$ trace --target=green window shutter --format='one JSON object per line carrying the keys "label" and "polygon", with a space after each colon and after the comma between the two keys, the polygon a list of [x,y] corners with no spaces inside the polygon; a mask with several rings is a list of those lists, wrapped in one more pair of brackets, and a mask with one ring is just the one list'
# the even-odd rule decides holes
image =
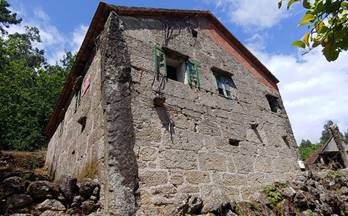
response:
{"label": "green window shutter", "polygon": [[196,88],[200,89],[200,80],[199,71],[198,67],[199,67],[198,63],[190,59],[186,61],[186,72],[188,75],[188,84],[189,84],[191,88],[193,85],[194,84]]}
{"label": "green window shutter", "polygon": [[[166,57],[165,52],[156,45],[153,49],[153,54],[154,70],[156,74],[156,79],[159,80],[159,76],[161,75],[166,78],[167,78],[167,74]],[[162,67],[162,71],[161,69]]]}

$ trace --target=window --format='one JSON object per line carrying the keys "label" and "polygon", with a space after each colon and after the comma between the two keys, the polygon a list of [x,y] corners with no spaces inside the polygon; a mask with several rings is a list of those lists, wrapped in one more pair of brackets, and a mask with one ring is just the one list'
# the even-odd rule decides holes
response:
{"label": "window", "polygon": [[217,87],[219,95],[226,97],[231,98],[233,97],[235,92],[234,90],[236,87],[232,79],[231,74],[229,74],[229,73],[216,68],[212,68],[213,71],[216,79]]}
{"label": "window", "polygon": [[171,53],[166,52],[166,64],[167,78],[170,79],[185,83],[184,82],[185,80],[185,59],[179,56],[171,55],[169,54]]}
{"label": "window", "polygon": [[199,89],[200,85],[198,66],[198,63],[189,58],[189,57],[178,52],[165,47],[161,48],[160,49],[157,45],[154,49],[154,57],[155,71],[157,74],[157,80],[159,80],[159,77],[165,77],[169,79],[181,82],[190,85],[190,87],[195,87]]}
{"label": "window", "polygon": [[277,112],[279,108],[280,110],[281,108],[281,106],[280,106],[278,98],[272,95],[266,95],[266,97],[267,99],[272,112]]}

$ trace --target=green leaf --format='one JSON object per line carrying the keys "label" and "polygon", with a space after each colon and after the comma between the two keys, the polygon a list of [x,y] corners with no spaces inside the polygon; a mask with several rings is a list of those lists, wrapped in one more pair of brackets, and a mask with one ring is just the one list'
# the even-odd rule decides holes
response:
{"label": "green leaf", "polygon": [[336,47],[331,45],[328,45],[324,47],[322,51],[327,60],[328,61],[330,62],[335,60],[337,59],[339,55],[339,51],[337,51]]}
{"label": "green leaf", "polygon": [[307,47],[306,46],[306,45],[303,41],[299,40],[294,42],[293,41],[292,46],[303,48]]}
{"label": "green leaf", "polygon": [[341,2],[341,7],[346,8],[348,8],[348,2]]}
{"label": "green leaf", "polygon": [[300,1],[301,0],[289,0],[287,7],[287,9],[289,9],[293,3]]}
{"label": "green leaf", "polygon": [[300,22],[300,25],[304,25],[308,23],[309,22],[314,21],[316,18],[317,17],[312,14],[308,13],[307,13]]}
{"label": "green leaf", "polygon": [[309,38],[310,34],[308,31],[304,36],[303,41],[305,44],[305,45],[309,46]]}
{"label": "green leaf", "polygon": [[307,9],[310,9],[311,7],[311,5],[309,1],[307,0],[303,0],[303,7]]}
{"label": "green leaf", "polygon": [[282,5],[283,0],[279,0],[278,3],[278,7],[279,9],[283,6]]}

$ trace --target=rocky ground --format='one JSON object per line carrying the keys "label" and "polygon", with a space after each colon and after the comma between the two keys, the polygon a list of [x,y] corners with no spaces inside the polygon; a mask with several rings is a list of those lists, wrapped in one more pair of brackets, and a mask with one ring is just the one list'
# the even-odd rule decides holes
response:
{"label": "rocky ground", "polygon": [[228,202],[215,205],[215,209],[210,212],[202,212],[204,204],[199,197],[189,197],[179,208],[181,215],[203,215],[210,216],[217,215],[232,216],[236,215],[255,216],[283,215],[286,216],[311,216],[322,215],[326,216],[333,215],[348,215],[348,170],[335,171],[330,170],[313,173],[310,171],[302,172],[294,181],[288,182],[278,182],[267,186],[255,197],[253,201],[247,202]]}
{"label": "rocky ground", "polygon": [[0,155],[0,215],[15,215],[19,216],[34,215],[46,216],[63,215],[87,215],[92,214],[98,210],[100,206],[99,199],[100,189],[100,185],[92,180],[88,179],[78,183],[75,178],[67,177],[59,184],[50,182],[42,167],[44,162],[44,158],[41,153],[29,153],[7,152]]}
{"label": "rocky ground", "polygon": [[[253,200],[248,202],[232,202],[212,199],[209,203],[204,203],[200,197],[187,197],[178,207],[178,215],[187,216],[199,215],[203,216],[233,216],[237,215],[254,216],[283,215],[288,216],[343,215],[348,215],[348,169],[338,171],[328,170],[317,172],[306,171],[301,173],[297,178],[292,181],[286,182],[277,182],[265,187],[255,195]],[[59,184],[50,182],[47,176],[44,169],[40,168],[43,164],[43,158],[41,153],[35,153],[34,155],[19,153],[8,153],[0,155],[0,215],[15,215],[19,216],[34,215],[48,216],[63,215],[106,215],[100,212],[102,205],[99,200],[100,189],[100,185],[96,182],[90,179],[86,179],[78,184],[75,178],[67,177]]]}

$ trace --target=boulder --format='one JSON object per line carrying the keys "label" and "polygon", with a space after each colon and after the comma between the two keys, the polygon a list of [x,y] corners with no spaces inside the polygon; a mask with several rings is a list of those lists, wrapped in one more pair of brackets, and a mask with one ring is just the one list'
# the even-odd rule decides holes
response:
{"label": "boulder", "polygon": [[13,177],[6,178],[5,181],[4,179],[0,185],[0,199],[3,199],[15,193],[23,193],[25,190],[25,185],[22,179],[23,178],[21,178],[17,176],[13,176]]}
{"label": "boulder", "polygon": [[202,213],[206,213],[213,212],[219,209],[223,206],[225,206],[229,203],[229,199],[225,196],[223,192],[220,188],[214,186],[211,186],[203,188],[202,193],[203,204]]}
{"label": "boulder", "polygon": [[31,183],[30,183],[27,189],[27,193],[31,195],[34,199],[41,200],[58,196],[59,193],[55,185],[47,181],[36,181]]}
{"label": "boulder", "polygon": [[72,200],[75,194],[77,194],[78,190],[77,183],[77,179],[69,176],[68,176],[66,177],[65,177],[60,185],[60,190],[65,198],[69,200]]}
{"label": "boulder", "polygon": [[67,216],[70,214],[67,214],[61,211],[57,211],[47,210],[45,211],[38,216]]}
{"label": "boulder", "polygon": [[95,211],[100,207],[99,203],[95,203],[94,201],[90,200],[85,200],[87,201],[83,201],[81,205],[82,213],[82,214],[87,215]]}
{"label": "boulder", "polygon": [[20,209],[29,206],[31,203],[32,205],[33,200],[30,195],[24,194],[13,194],[7,198],[6,205],[7,205],[7,209]]}
{"label": "boulder", "polygon": [[81,203],[84,201],[83,197],[82,197],[78,195],[79,196],[75,196],[72,201],[71,206],[72,207],[80,207]]}
{"label": "boulder", "polygon": [[36,206],[36,209],[42,211],[48,210],[59,211],[65,211],[66,209],[64,205],[59,201],[54,199],[46,199],[46,200]]}
{"label": "boulder", "polygon": [[100,187],[99,184],[93,181],[88,179],[81,182],[79,186],[79,193],[83,198],[87,199],[91,197],[91,195],[99,196]]}

